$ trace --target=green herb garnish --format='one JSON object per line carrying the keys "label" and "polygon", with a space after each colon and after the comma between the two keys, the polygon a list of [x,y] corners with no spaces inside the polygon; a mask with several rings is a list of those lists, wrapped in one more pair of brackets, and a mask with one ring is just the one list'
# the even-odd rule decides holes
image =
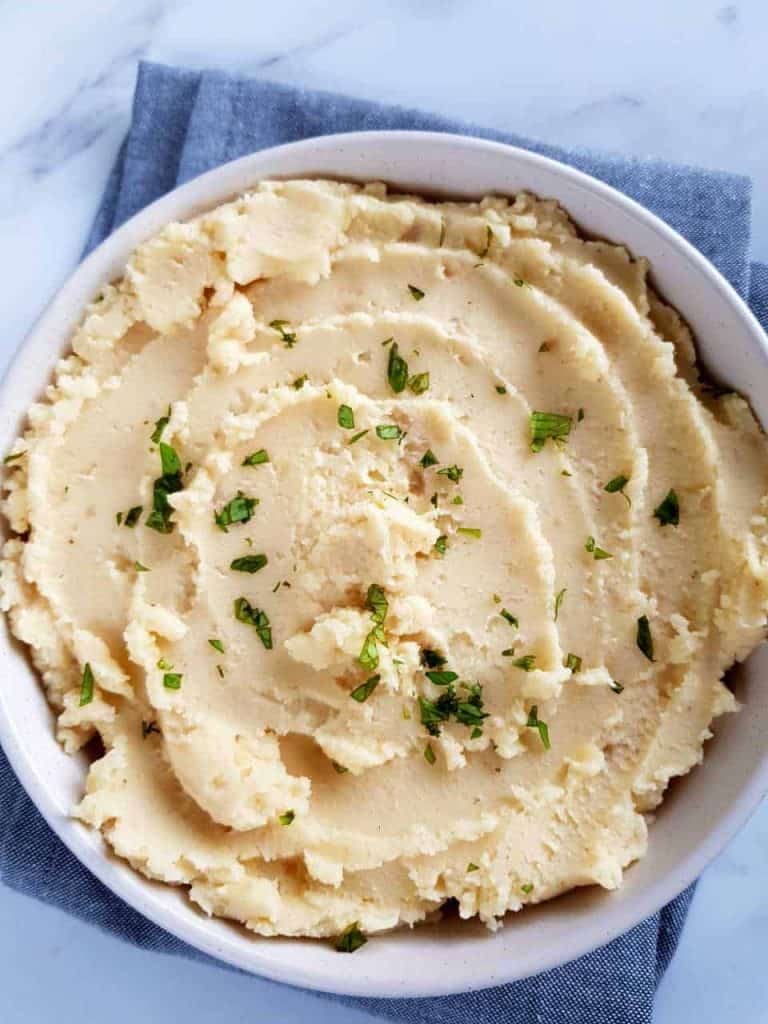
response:
{"label": "green herb garnish", "polygon": [[378,666],[379,662],[379,657],[377,643],[378,640],[384,640],[383,631],[380,626],[376,626],[366,635],[358,660],[362,667],[369,671],[375,670]]}
{"label": "green herb garnish", "polygon": [[265,449],[261,449],[250,454],[243,460],[242,465],[252,467],[266,463],[270,461],[267,451]]}
{"label": "green herb garnish", "polygon": [[531,452],[538,453],[543,449],[547,440],[551,438],[557,442],[563,442],[570,432],[572,424],[572,417],[560,414],[534,411],[530,415],[531,441]]}
{"label": "green herb garnish", "polygon": [[355,443],[363,437],[369,432],[369,428],[367,428],[361,431],[360,431],[350,438],[347,445],[351,445]]}
{"label": "green herb garnish", "polygon": [[221,653],[225,653],[225,649],[223,644],[221,640],[214,638],[209,638],[208,642],[210,646]]}
{"label": "green herb garnish", "polygon": [[427,743],[424,750],[424,756],[426,760],[430,765],[434,765],[436,761],[436,756],[434,751],[431,745],[431,743]]}
{"label": "green herb garnish", "polygon": [[172,690],[180,690],[183,676],[178,673],[168,673],[168,672],[163,675],[163,684],[164,688]]}
{"label": "green herb garnish", "polygon": [[337,952],[348,953],[352,953],[363,946],[368,941],[366,937],[359,928],[358,922],[354,922],[345,929],[336,941],[335,948]]}
{"label": "green herb garnish", "polygon": [[165,417],[164,415],[156,421],[154,430],[151,436],[151,441],[154,443],[159,443],[166,428],[170,420],[171,412],[171,408],[169,404]]}
{"label": "green herb garnish", "polygon": [[538,718],[538,710],[537,705],[533,705],[529,712],[526,725],[531,728],[535,728],[539,731],[540,738],[545,750],[549,750],[551,746],[548,728],[547,724]]}
{"label": "green herb garnish", "polygon": [[126,512],[123,520],[123,524],[125,527],[134,528],[139,519],[143,510],[143,506],[139,505],[133,507]]}
{"label": "green herb garnish", "polygon": [[449,685],[458,679],[458,674],[449,670],[432,670],[424,672],[427,677],[434,685],[441,686]]}
{"label": "green herb garnish", "polygon": [[480,528],[462,527],[457,527],[457,533],[476,539],[481,539],[482,535],[482,531]]}
{"label": "green herb garnish", "polygon": [[304,374],[294,380],[292,385],[295,390],[301,390],[308,381],[308,374]]}
{"label": "green herb garnish", "polygon": [[349,772],[349,769],[336,761],[332,759],[331,763],[334,769],[337,774],[345,774]]}
{"label": "green herb garnish", "polygon": [[425,296],[425,292],[419,288],[414,285],[408,283],[408,288],[412,297],[416,301],[421,301]]}
{"label": "green herb garnish", "polygon": [[507,395],[507,388],[503,385],[496,385],[495,390],[500,395]]}
{"label": "green herb garnish", "polygon": [[582,663],[582,658],[569,652],[564,659],[564,667],[568,669],[573,673],[580,671]]}
{"label": "green herb garnish", "polygon": [[445,467],[437,471],[437,475],[441,475],[445,476],[454,483],[458,483],[462,478],[464,470],[456,464],[451,466]]}
{"label": "green herb garnish", "polygon": [[383,625],[388,612],[388,601],[384,590],[379,584],[371,584],[368,588],[365,602],[365,606],[367,610],[371,611],[371,617],[375,624],[379,625]]}
{"label": "green herb garnish", "polygon": [[351,691],[350,697],[360,703],[365,702],[375,689],[380,681],[380,674],[375,674]]}
{"label": "green herb garnish", "polygon": [[658,519],[661,526],[670,525],[677,526],[679,523],[679,505],[678,498],[674,490],[670,489],[666,496],[658,507],[654,511],[653,515]]}
{"label": "green herb garnish", "polygon": [[521,890],[524,894],[528,895],[533,891],[534,887],[534,883],[526,883],[521,886]]}
{"label": "green herb garnish", "polygon": [[438,652],[432,649],[422,648],[420,654],[420,659],[423,664],[431,669],[440,668],[445,665],[447,659]]}
{"label": "green herb garnish", "polygon": [[10,454],[4,457],[3,462],[6,465],[10,464],[18,460],[23,456],[27,454],[27,450],[23,450],[18,452]]}
{"label": "green herb garnish", "polygon": [[272,650],[272,632],[270,622],[265,612],[252,606],[244,596],[234,600],[234,613],[237,620],[254,627],[265,649]]}
{"label": "green herb garnish", "polygon": [[427,391],[430,385],[430,376],[429,372],[423,372],[409,377],[408,384],[410,391],[417,395],[421,394]]}
{"label": "green herb garnish", "polygon": [[612,493],[620,493],[631,507],[631,500],[625,493],[624,488],[629,481],[629,478],[624,475],[618,475],[611,479],[603,488],[605,492]]}
{"label": "green herb garnish", "polygon": [[647,616],[643,615],[637,619],[637,629],[636,638],[637,646],[649,661],[654,662],[654,654],[653,641],[651,633],[649,620]]}
{"label": "green herb garnish", "polygon": [[223,532],[228,532],[228,527],[235,524],[248,522],[252,517],[254,509],[259,503],[259,499],[247,497],[243,492],[238,490],[236,496],[227,503],[219,512],[215,512],[214,516],[216,524]]}
{"label": "green herb garnish", "polygon": [[93,673],[89,663],[85,663],[82,675],[80,692],[79,705],[81,707],[88,705],[93,701],[94,695],[94,686],[95,682]]}
{"label": "green herb garnish", "polygon": [[147,572],[151,570],[142,564],[142,563],[138,561],[134,561],[134,567],[137,572]]}
{"label": "green herb garnish", "polygon": [[[174,510],[168,500],[168,496],[183,489],[183,483],[180,458],[174,448],[161,441],[159,446],[162,474],[153,484],[153,507],[145,521],[145,525],[161,533],[171,533],[174,527],[171,517]],[[133,508],[126,517],[125,524],[129,525],[129,521]]]}
{"label": "green herb garnish", "polygon": [[445,535],[441,535],[435,540],[434,548],[441,557],[445,555],[447,548],[447,538]]}
{"label": "green herb garnish", "polygon": [[557,594],[555,598],[554,609],[554,613],[553,618],[555,622],[558,620],[559,612],[567,590],[567,588],[562,588]]}
{"label": "green herb garnish", "polygon": [[376,426],[375,431],[378,437],[383,440],[399,440],[403,435],[400,427],[395,424],[382,424]]}
{"label": "green herb garnish", "polygon": [[420,465],[425,469],[437,464],[439,461],[431,449],[428,448],[420,460]]}
{"label": "green herb garnish", "polygon": [[611,690],[615,693],[618,694],[622,693],[624,689],[624,686],[616,680],[613,680],[610,685]]}
{"label": "green herb garnish", "polygon": [[466,869],[466,872],[469,873],[479,870],[479,866],[473,862],[469,862]]}
{"label": "green herb garnish", "polygon": [[487,256],[492,242],[494,238],[494,234],[490,226],[486,224],[486,238],[485,245],[482,251],[478,252],[478,256],[483,259]]}
{"label": "green herb garnish", "polygon": [[354,413],[350,406],[343,404],[338,408],[337,418],[337,422],[340,427],[344,429],[354,429],[355,426]]}
{"label": "green herb garnish", "polygon": [[407,362],[400,356],[397,343],[393,343],[389,349],[387,369],[387,373],[388,381],[394,393],[400,393],[405,389],[408,379],[408,367]]}
{"label": "green herb garnish", "polygon": [[298,339],[295,332],[291,330],[287,330],[291,325],[289,321],[277,319],[270,322],[269,326],[273,329],[276,330],[288,348],[292,348],[296,343]]}
{"label": "green herb garnish", "polygon": [[519,621],[517,617],[511,613],[505,608],[502,608],[499,613],[507,622],[515,628],[519,628]]}
{"label": "green herb garnish", "polygon": [[526,672],[529,672],[535,669],[536,655],[526,655],[517,659],[513,662],[513,666],[521,669]]}
{"label": "green herb garnish", "polygon": [[287,810],[279,815],[279,821],[282,826],[288,826],[292,824],[295,819],[295,812],[292,810]]}
{"label": "green herb garnish", "polygon": [[595,560],[603,560],[612,558],[614,556],[597,545],[593,536],[589,536],[585,544],[585,549],[588,553],[592,554]]}
{"label": "green herb garnish", "polygon": [[256,573],[269,563],[266,554],[255,554],[234,559],[230,564],[230,568],[235,571],[251,573]]}

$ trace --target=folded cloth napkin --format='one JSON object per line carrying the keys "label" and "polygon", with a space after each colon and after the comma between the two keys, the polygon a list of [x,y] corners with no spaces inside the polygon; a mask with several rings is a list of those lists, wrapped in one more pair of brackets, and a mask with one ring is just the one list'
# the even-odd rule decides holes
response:
{"label": "folded cloth napkin", "polygon": [[[139,70],[131,128],[113,170],[86,248],[91,249],[127,218],[175,186],[219,164],[265,147],[322,134],[373,129],[417,129],[471,134],[514,144],[559,159],[603,180],[643,203],[685,236],[711,260],[751,304],[764,326],[768,326],[768,267],[749,263],[750,181],[744,177],[658,162],[633,160],[558,149],[514,136],[416,111],[213,72],[198,72],[142,63]],[[344,999],[346,1003],[396,1021],[453,1024],[479,1021],[550,1024],[640,1024],[651,1021],[654,992],[676,948],[692,895],[691,888],[658,913],[608,945],[568,965],[518,983],[464,995],[426,999]],[[0,750],[0,878],[8,886],[55,905],[143,948],[209,960],[130,909],[89,874],[58,840],[31,804]]]}

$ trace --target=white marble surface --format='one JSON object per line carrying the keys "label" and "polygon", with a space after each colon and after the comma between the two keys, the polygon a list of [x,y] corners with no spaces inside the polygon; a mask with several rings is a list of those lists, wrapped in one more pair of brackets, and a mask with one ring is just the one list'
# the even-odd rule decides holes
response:
{"label": "white marble surface", "polygon": [[[26,0],[0,0],[0,95],[0,269],[5,285],[0,291],[0,363],[4,363],[32,321],[75,263],[128,118],[136,61],[143,57],[198,66],[216,66],[416,106],[557,142],[667,158],[746,173],[754,177],[754,253],[768,260],[768,82],[765,55],[768,38],[768,4],[763,0],[646,0],[641,6],[609,0],[473,0],[279,0]],[[47,907],[0,889],[0,1020],[5,1024],[71,1023],[97,1014],[110,1024],[139,1020],[330,1022],[348,1024],[368,1017],[269,983],[128,948]],[[658,1024],[738,1020],[742,1024],[768,1021],[766,858],[768,854],[768,806],[764,808],[703,878],[679,952],[660,990],[655,1018]]]}

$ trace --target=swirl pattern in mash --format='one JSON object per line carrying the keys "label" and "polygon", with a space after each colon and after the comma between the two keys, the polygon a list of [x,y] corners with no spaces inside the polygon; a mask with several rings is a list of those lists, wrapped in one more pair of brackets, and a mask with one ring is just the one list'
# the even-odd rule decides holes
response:
{"label": "swirl pattern in mash", "polygon": [[582,240],[558,205],[529,196],[439,205],[371,186],[298,181],[260,184],[251,193],[187,223],[170,225],[134,252],[122,280],[94,301],[9,461],[4,510],[15,534],[5,544],[1,587],[14,632],[30,648],[58,717],[58,736],[71,753],[99,734],[105,751],[92,763],[77,816],[101,831],[115,852],[150,877],[182,885],[206,912],[236,919],[260,934],[330,935],[356,922],[368,933],[429,918],[449,897],[494,928],[506,912],[587,883],[613,888],[646,847],[646,813],[658,803],[669,780],[697,764],[713,717],[736,707],[722,674],[762,639],[766,610],[767,444],[745,403],[735,394],[716,398],[700,384],[688,330],[646,285],[647,266],[616,245]]}

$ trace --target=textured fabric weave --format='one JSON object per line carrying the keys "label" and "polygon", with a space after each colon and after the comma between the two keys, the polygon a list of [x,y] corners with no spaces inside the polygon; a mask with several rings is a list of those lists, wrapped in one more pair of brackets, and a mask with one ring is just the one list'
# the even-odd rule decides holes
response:
{"label": "textured fabric weave", "polygon": [[[196,72],[143,63],[139,70],[131,128],[109,180],[86,250],[90,250],[126,219],[179,184],[226,161],[269,146],[323,134],[376,129],[411,129],[459,132],[514,144],[568,163],[623,191],[659,215],[707,256],[750,303],[764,327],[768,328],[768,266],[749,263],[750,181],[743,177],[654,161],[629,160],[581,151],[567,151],[514,136],[416,111],[213,72]],[[465,995],[427,999],[345,999],[341,1001],[382,1017],[411,1024],[502,1024],[644,1024],[651,1021],[655,990],[676,949],[693,892],[691,888],[654,916],[606,946],[570,964],[523,982]],[[56,906],[143,948],[212,962],[137,914],[92,877],[56,838],[35,809],[0,750],[0,878],[8,886]]]}

